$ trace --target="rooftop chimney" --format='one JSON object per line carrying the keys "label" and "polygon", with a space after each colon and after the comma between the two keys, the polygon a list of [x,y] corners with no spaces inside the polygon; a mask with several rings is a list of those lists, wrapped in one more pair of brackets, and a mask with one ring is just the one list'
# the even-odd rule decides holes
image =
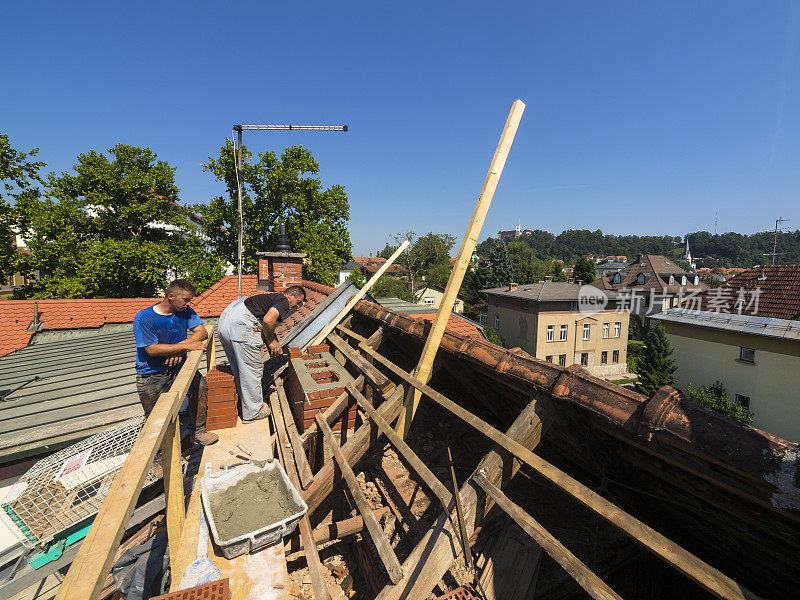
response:
{"label": "rooftop chimney", "polygon": [[508,286],[508,291],[512,291],[516,289],[518,286],[518,284],[516,283],[509,283]]}
{"label": "rooftop chimney", "polygon": [[302,270],[303,260],[307,255],[303,253],[295,253],[291,251],[285,232],[285,225],[281,224],[276,252],[257,252],[258,262],[258,274],[257,289],[273,292],[281,292],[293,285],[300,285],[302,281]]}

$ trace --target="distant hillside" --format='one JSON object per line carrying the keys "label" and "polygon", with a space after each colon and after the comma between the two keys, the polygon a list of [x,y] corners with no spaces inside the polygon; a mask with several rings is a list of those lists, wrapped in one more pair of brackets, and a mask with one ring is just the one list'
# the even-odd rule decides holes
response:
{"label": "distant hillside", "polygon": [[[531,235],[525,235],[515,240],[507,239],[503,242],[521,241],[531,248],[536,258],[544,260],[560,259],[571,265],[581,256],[586,254],[625,255],[631,262],[639,254],[659,254],[676,258],[683,252],[683,236],[646,236],[605,234],[600,230],[567,230],[557,235],[544,230],[534,230]],[[690,250],[697,261],[697,267],[749,267],[760,264],[770,264],[771,257],[763,255],[773,251],[773,232],[768,232],[746,235],[733,232],[715,235],[705,231],[689,233]],[[790,232],[778,232],[776,264],[800,264],[800,229]],[[499,243],[496,238],[490,238],[478,244],[477,251],[480,256],[487,256],[494,244]]]}

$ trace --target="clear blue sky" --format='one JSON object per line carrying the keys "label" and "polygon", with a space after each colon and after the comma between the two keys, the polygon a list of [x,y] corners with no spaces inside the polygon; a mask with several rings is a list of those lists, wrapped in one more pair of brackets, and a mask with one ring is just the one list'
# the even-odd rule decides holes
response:
{"label": "clear blue sky", "polygon": [[792,217],[791,227],[800,227],[800,59],[800,5],[797,1],[615,2],[305,2],[301,3],[160,1],[126,2],[5,2],[1,8],[0,126],[17,148],[41,147],[40,155],[54,170],[69,170],[80,152],[106,149],[119,142],[148,146],[175,167],[183,202],[203,202],[222,189],[199,165],[220,146],[236,122],[349,124],[349,133],[296,134],[246,133],[245,143],[254,150],[279,150],[294,143],[309,147],[322,165],[323,184],[344,184],[351,202],[351,235],[356,255],[381,249],[390,234],[410,229],[463,235],[512,100],[522,98],[527,108],[480,239],[517,224],[559,232],[569,228],[601,229],[608,233],[675,234],[714,227],[714,212],[719,211],[719,232],[770,230],[777,216]]}

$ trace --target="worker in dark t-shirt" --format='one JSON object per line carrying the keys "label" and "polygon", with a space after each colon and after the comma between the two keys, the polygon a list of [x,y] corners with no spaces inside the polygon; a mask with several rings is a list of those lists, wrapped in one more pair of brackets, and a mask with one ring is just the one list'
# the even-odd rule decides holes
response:
{"label": "worker in dark t-shirt", "polygon": [[283,292],[257,295],[246,298],[239,298],[225,308],[220,317],[218,328],[220,340],[233,372],[242,405],[242,417],[244,421],[254,421],[264,418],[270,414],[270,408],[264,404],[262,388],[264,353],[269,352],[270,357],[276,357],[283,353],[275,334],[276,325],[287,317],[295,307],[305,302],[305,290],[299,286],[291,286]]}

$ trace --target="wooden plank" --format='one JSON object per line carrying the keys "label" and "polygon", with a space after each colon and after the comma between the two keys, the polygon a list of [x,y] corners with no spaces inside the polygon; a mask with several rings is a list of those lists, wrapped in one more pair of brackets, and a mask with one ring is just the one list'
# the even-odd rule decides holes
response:
{"label": "wooden plank", "polygon": [[348,383],[346,387],[356,401],[394,446],[407,462],[419,475],[428,487],[439,499],[445,510],[449,510],[449,506],[453,499],[453,495],[449,491],[425,464],[391,427],[359,391],[355,389]]}
{"label": "wooden plank", "polygon": [[[327,339],[336,349],[340,350],[353,365],[359,371],[364,374],[368,381],[381,391],[384,395],[394,388],[394,383],[386,376],[382,373],[354,348],[348,344],[339,336],[335,333],[331,333]],[[367,346],[371,351],[375,352],[371,347]]]}
{"label": "wooden plank", "polygon": [[216,342],[215,337],[212,332],[209,337],[209,341],[207,346],[206,359],[207,357],[206,371],[207,373],[216,367]]}
{"label": "wooden plank", "polygon": [[[332,540],[339,540],[360,533],[364,528],[364,522],[362,516],[358,515],[351,518],[321,526],[313,530],[312,533],[314,544],[318,546]],[[288,554],[302,550],[305,544],[297,536],[293,536],[285,544],[285,552]],[[384,506],[373,511],[378,519],[391,512],[390,507]]]}
{"label": "wooden plank", "polygon": [[475,563],[481,570],[478,587],[484,596],[484,600],[530,600],[535,595],[540,564],[544,553],[541,547],[527,533],[514,523],[504,518],[500,523],[506,523],[498,532],[493,533]]}
{"label": "wooden plank", "polygon": [[293,416],[290,409],[283,385],[283,381],[279,379],[276,383],[277,391],[279,402],[279,408],[283,413],[283,419],[291,444],[294,458],[298,471],[302,489],[306,489],[314,478],[310,468]]}
{"label": "wooden plank", "polygon": [[[144,425],[125,462],[120,470],[77,555],[59,590],[56,600],[68,600],[76,598],[95,600],[101,592],[122,537],[126,524],[130,518],[157,450],[165,436],[169,424],[174,420],[196,372],[204,350],[190,351],[183,366],[168,392],[162,394]],[[209,328],[209,335],[213,335],[213,325]]]}
{"label": "wooden plank", "polygon": [[330,427],[320,414],[316,418],[323,435],[331,449],[334,457],[340,468],[346,484],[364,521],[366,528],[369,533],[392,583],[398,583],[402,575],[402,569],[388,538],[378,522],[358,483],[357,479],[333,434]]}
{"label": "wooden plank", "polygon": [[166,518],[171,568],[177,568],[176,562],[179,551],[181,534],[185,519],[183,476],[181,466],[181,454],[179,421],[177,414],[168,427],[161,445],[162,453],[163,483],[165,492],[166,508]]}
{"label": "wooden plank", "polygon": [[398,367],[373,350],[364,348],[374,358],[438,404],[482,433],[585,506],[627,534],[687,576],[720,598],[731,599],[755,599],[759,597],[730,578],[618,507],[521,445]]}
{"label": "wooden plank", "polygon": [[339,323],[366,294],[369,290],[410,244],[410,240],[405,240],[397,249],[381,266],[375,274],[370,279],[350,300],[347,304],[334,318],[331,322],[326,325],[323,329],[313,340],[309,345],[319,345],[330,334]]}
{"label": "wooden plank", "polygon": [[[385,587],[376,600],[391,600],[427,598],[433,589],[437,585],[459,555],[462,548],[456,528],[456,516],[449,511],[443,511],[404,562],[404,578],[398,585]],[[540,393],[523,409],[506,434],[510,438],[527,447],[535,447],[541,439],[543,431],[553,419],[554,411],[549,396]],[[468,538],[472,536],[493,504],[480,487],[468,477],[460,492]],[[480,462],[473,473],[482,472],[496,485],[501,486],[516,474],[522,463],[510,457],[501,447],[495,447]]]}
{"label": "wooden plank", "polygon": [[343,333],[349,337],[354,339],[360,343],[363,343],[367,341],[367,338],[364,337],[341,324],[339,324],[336,328],[338,331]]}
{"label": "wooden plank", "polygon": [[569,573],[591,597],[597,600],[623,600],[610,588],[593,572],[534,519],[513,502],[500,490],[479,474],[475,474],[474,481],[527,533],[557,562]]}
{"label": "wooden plank", "polygon": [[[501,175],[525,107],[521,100],[516,100],[512,106],[492,160],[470,222],[466,232],[431,329],[427,337],[417,366],[414,372],[416,378],[425,383],[430,380],[431,369],[466,271],[471,259],[479,235]],[[421,397],[420,391],[415,388],[410,388],[406,397],[403,411],[396,424],[396,430],[402,437],[406,436]]]}
{"label": "wooden plank", "polygon": [[[336,481],[336,471],[334,461],[326,461],[320,470],[315,474],[314,481],[303,494],[304,499],[308,506],[310,514],[321,504],[334,488]],[[373,421],[369,421],[362,426],[358,428],[347,442],[341,448],[350,465],[355,465],[369,449],[371,442],[378,434],[378,427]],[[388,423],[392,423],[397,417],[402,406],[403,387],[399,386],[394,389],[377,410]]]}
{"label": "wooden plank", "polygon": [[[311,531],[310,521],[307,512],[298,523],[298,527],[303,545],[315,598],[319,600],[330,600],[330,594],[324,577],[323,568]],[[299,489],[299,480],[295,469],[290,465],[289,442],[286,428],[277,394],[273,393],[269,398],[278,438],[278,455],[293,485]],[[276,387],[281,390],[283,385],[282,380],[276,380]],[[290,463],[294,464],[293,455]]]}

